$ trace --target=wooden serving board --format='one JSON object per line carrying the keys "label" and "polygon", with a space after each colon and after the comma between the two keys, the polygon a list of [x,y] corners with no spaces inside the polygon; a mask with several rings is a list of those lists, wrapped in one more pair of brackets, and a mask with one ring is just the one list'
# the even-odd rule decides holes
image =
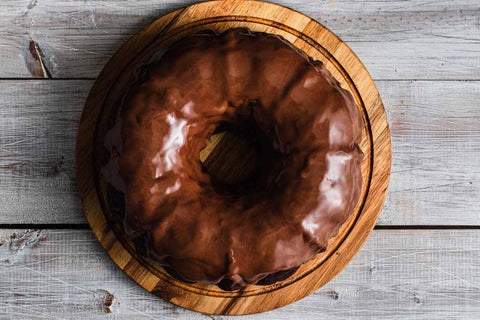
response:
{"label": "wooden serving board", "polygon": [[[320,288],[340,272],[360,249],[372,230],[380,213],[385,198],[390,173],[391,155],[390,137],[386,115],[379,94],[368,72],[352,51],[335,35],[319,23],[304,15],[288,8],[266,2],[229,0],[204,2],[183,8],[159,18],[130,39],[118,50],[105,67],[92,88],[83,112],[78,133],[76,149],[76,174],[86,216],[95,235],[112,260],[130,277],[145,289],[167,301],[182,307],[204,313],[238,315],[262,312],[283,306],[302,298]],[[112,108],[118,101],[129,84],[129,77],[136,66],[151,59],[154,54],[179,39],[203,29],[212,29],[220,32],[235,27],[246,27],[252,30],[281,35],[314,59],[322,61],[341,85],[352,93],[363,116],[365,127],[361,148],[365,155],[362,165],[363,186],[360,200],[353,214],[330,241],[326,252],[319,254],[303,265],[289,279],[265,286],[250,285],[241,291],[224,291],[214,285],[184,283],[169,276],[162,267],[149,260],[135,250],[133,243],[124,235],[122,224],[113,219],[106,200],[106,186],[100,174],[95,155],[104,147],[96,141],[105,133]]]}

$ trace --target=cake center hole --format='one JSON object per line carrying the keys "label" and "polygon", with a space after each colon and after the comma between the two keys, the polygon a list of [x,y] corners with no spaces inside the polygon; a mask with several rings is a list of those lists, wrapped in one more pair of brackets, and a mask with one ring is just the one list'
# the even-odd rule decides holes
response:
{"label": "cake center hole", "polygon": [[257,155],[254,147],[250,141],[238,134],[230,131],[225,131],[213,134],[209,139],[205,148],[200,153],[200,160],[208,173],[211,177],[213,182],[230,186],[238,185],[253,178],[257,167]]}
{"label": "cake center hole", "polygon": [[210,175],[213,186],[218,192],[226,192],[239,195],[252,193],[261,194],[265,191],[273,191],[272,187],[277,184],[283,171],[284,159],[283,155],[275,149],[272,137],[268,137],[258,125],[250,114],[239,108],[238,115],[230,122],[220,123],[215,132],[209,139],[206,147],[200,153],[200,160],[206,172]]}

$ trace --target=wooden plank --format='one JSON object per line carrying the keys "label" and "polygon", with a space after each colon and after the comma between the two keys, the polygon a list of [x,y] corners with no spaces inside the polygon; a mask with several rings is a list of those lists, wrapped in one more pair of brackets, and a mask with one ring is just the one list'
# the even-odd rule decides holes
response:
{"label": "wooden plank", "polygon": [[480,82],[384,82],[378,81],[377,86],[385,104],[392,134],[392,170],[389,189],[383,213],[380,217],[379,225],[479,225],[480,221],[480,123],[480,110],[477,105],[480,98]]}
{"label": "wooden plank", "polygon": [[[427,81],[376,81],[385,105],[391,128],[393,157],[391,180],[385,206],[379,220],[378,225],[479,225],[480,187],[480,111],[477,104],[480,99],[480,82],[472,81],[435,82]],[[4,97],[0,103],[0,224],[19,223],[86,223],[77,192],[74,169],[74,150],[77,128],[82,108],[92,83],[88,80],[29,81],[0,81],[0,96]]]}
{"label": "wooden plank", "polygon": [[1,223],[70,223],[85,222],[81,208],[81,203],[77,191],[74,172],[74,152],[77,129],[82,109],[92,82],[86,81],[14,81],[10,82],[0,82],[0,95],[3,97],[0,102],[0,190]]}
{"label": "wooden plank", "polygon": [[[480,234],[478,230],[398,230],[378,230],[373,232],[363,249],[356,257],[334,280],[312,295],[289,306],[266,313],[242,317],[238,319],[344,319],[348,317],[356,319],[383,319],[387,318],[406,319],[474,319],[480,312],[480,261],[478,253],[480,245]],[[0,234],[3,244],[0,249],[0,319],[16,319],[22,315],[27,318],[37,319],[134,319],[138,317],[161,319],[225,319],[219,316],[206,316],[176,307],[161,300],[136,285],[112,263],[89,230],[45,230],[33,231],[1,230]]]}
{"label": "wooden plank", "polygon": [[[326,0],[319,2],[298,2],[294,0],[281,0],[276,2],[304,13],[321,22],[347,42],[364,63],[375,79],[480,79],[480,9],[476,0],[442,1],[419,0],[415,1],[354,1]],[[57,1],[51,0],[13,0],[0,3],[0,62],[0,77],[57,77],[61,78],[96,77],[109,58],[128,38],[157,17],[185,5],[183,1],[158,1],[90,0]]]}

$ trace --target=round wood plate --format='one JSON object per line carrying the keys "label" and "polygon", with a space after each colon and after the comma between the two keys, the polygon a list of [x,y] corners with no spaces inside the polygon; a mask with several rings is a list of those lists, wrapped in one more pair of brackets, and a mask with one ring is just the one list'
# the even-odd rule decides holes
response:
{"label": "round wood plate", "polygon": [[[386,115],[380,97],[372,79],[356,55],[335,35],[319,23],[304,15],[288,8],[265,2],[228,0],[199,3],[175,11],[159,18],[130,39],[118,50],[105,67],[92,88],[84,109],[79,128],[76,149],[76,174],[86,217],[98,240],[111,258],[125,273],[145,289],[165,300],[185,308],[204,313],[237,315],[261,312],[284,306],[302,298],[320,288],[340,272],[360,249],[372,230],[380,213],[385,198],[390,173],[391,155],[390,137]],[[363,186],[360,200],[353,214],[330,241],[326,252],[319,254],[299,268],[294,275],[283,281],[267,286],[248,285],[244,290],[235,292],[224,291],[214,285],[184,283],[169,276],[162,267],[149,260],[135,250],[133,243],[124,235],[122,225],[113,219],[106,201],[106,185],[99,173],[96,155],[104,148],[96,140],[105,133],[112,108],[117,103],[129,82],[130,75],[138,65],[151,59],[152,55],[179,39],[203,29],[212,29],[220,32],[235,27],[246,27],[252,30],[281,35],[314,59],[322,61],[342,86],[350,91],[363,115],[365,127],[361,148],[365,155],[362,165]]]}

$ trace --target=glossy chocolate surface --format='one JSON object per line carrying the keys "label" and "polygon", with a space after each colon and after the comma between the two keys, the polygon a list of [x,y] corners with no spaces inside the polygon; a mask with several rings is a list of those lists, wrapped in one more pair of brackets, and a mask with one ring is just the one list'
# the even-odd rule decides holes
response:
{"label": "glossy chocolate surface", "polygon": [[[119,154],[102,169],[106,182],[125,195],[125,229],[132,235],[142,234],[150,257],[169,267],[187,281],[217,283],[224,279],[236,287],[264,281],[267,276],[285,270],[293,270],[317,253],[325,250],[328,241],[352,212],[360,196],[361,186],[360,166],[363,156],[359,146],[363,125],[362,118],[349,92],[341,88],[321,63],[313,61],[279,36],[255,33],[245,29],[234,29],[221,34],[205,32],[184,39],[170,47],[159,60],[144,66],[138,79],[125,95],[115,125],[105,136],[105,147]],[[219,181],[198,158],[210,136],[219,129],[231,132],[248,142],[253,149],[254,164],[247,178]]]}

